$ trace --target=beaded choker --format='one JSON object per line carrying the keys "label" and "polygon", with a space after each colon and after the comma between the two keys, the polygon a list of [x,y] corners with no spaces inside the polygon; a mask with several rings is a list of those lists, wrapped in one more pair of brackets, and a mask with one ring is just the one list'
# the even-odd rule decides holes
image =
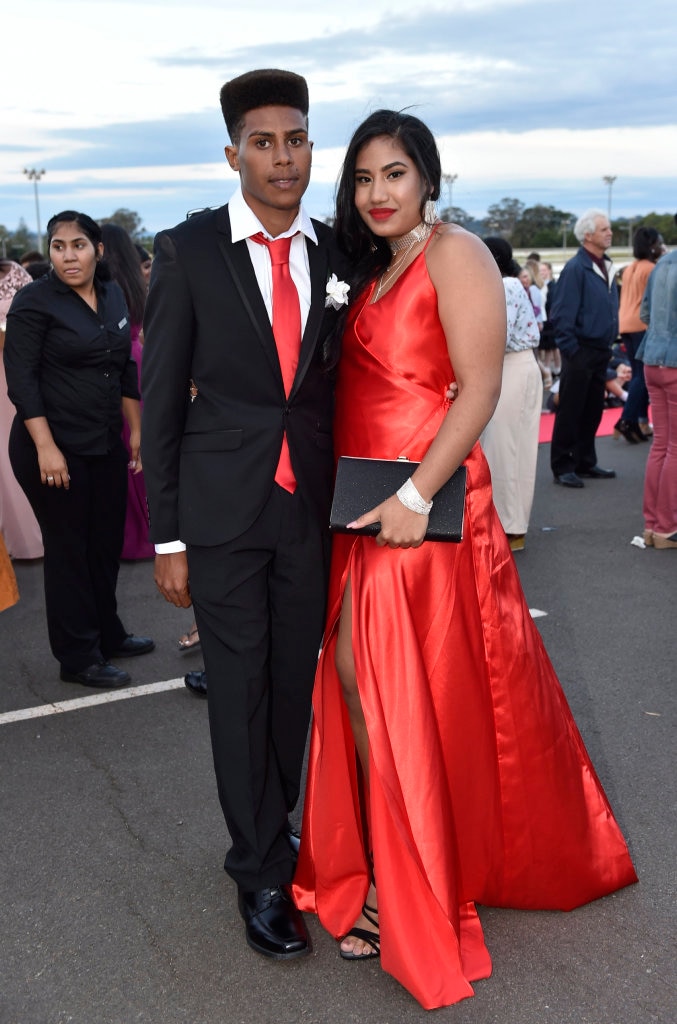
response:
{"label": "beaded choker", "polygon": [[383,289],[406,264],[410,253],[416,244],[427,239],[431,234],[436,225],[422,222],[403,236],[388,243],[394,258],[398,253],[402,253],[401,257],[393,261],[380,277],[374,296],[374,302],[378,300]]}
{"label": "beaded choker", "polygon": [[406,234],[397,239],[389,241],[389,246],[393,255],[398,252],[428,238],[432,232],[434,224],[429,224],[422,221],[414,228]]}

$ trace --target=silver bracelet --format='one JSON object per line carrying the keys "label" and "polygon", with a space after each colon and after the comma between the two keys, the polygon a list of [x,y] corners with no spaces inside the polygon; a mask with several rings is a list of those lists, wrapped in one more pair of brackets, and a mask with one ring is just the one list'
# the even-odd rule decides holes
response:
{"label": "silver bracelet", "polygon": [[399,489],[396,494],[401,503],[407,508],[412,511],[422,515],[429,515],[434,503],[425,501],[418,491],[412,479],[408,478],[405,482]]}

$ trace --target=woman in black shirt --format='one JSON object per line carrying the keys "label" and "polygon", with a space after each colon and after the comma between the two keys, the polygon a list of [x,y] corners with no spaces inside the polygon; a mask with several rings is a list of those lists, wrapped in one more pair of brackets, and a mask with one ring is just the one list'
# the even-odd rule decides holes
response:
{"label": "woman in black shirt", "polygon": [[153,640],[128,634],[117,616],[116,588],[125,519],[128,457],[121,439],[121,412],[131,426],[131,464],[140,471],[140,418],[136,367],[130,356],[130,324],[122,292],[115,282],[101,280],[97,271],[103,252],[100,227],[85,214],[67,210],[50,219],[47,229],[51,272],[18,292],[8,313],[5,360],[9,396],[17,409],[9,440],[11,465],[35,512],[43,534],[45,591],[50,646],[61,667],[61,679],[99,687],[121,686],[130,681],[128,673],[108,663],[109,658],[144,654],[154,648]]}

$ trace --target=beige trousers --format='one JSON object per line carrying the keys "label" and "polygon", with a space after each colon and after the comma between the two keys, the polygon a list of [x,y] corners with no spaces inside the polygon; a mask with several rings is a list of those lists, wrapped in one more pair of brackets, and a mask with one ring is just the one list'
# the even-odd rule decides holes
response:
{"label": "beige trousers", "polygon": [[532,349],[518,352],[507,351],[504,358],[501,395],[492,419],[487,425],[480,439],[491,470],[494,503],[503,527],[508,534],[523,534],[527,532],[534,493],[540,419],[543,396],[542,377]]}

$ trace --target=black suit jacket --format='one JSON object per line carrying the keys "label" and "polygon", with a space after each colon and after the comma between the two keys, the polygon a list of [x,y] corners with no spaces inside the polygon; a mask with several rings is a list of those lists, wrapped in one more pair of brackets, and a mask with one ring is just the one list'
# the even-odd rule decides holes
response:
{"label": "black suit jacket", "polygon": [[[329,227],[314,221],[319,245],[307,241],[312,293],[310,310],[303,337],[297,373],[290,395],[286,398],[272,329],[250,259],[246,241],[232,243],[228,210],[226,205],[216,211],[205,211],[155,237],[155,256],[144,324],[142,394],[144,401],[142,451],[150,517],[150,538],[156,543],[180,539],[186,543],[211,546],[227,542],[245,531],[259,514],[271,492],[285,429],[298,488],[321,523],[328,523],[333,467],[331,430],[333,410],[332,383],[322,364],[323,343],[335,324],[336,311],[325,308],[326,284],[332,272],[346,276]],[[191,403],[189,392],[191,379],[198,391]]]}

